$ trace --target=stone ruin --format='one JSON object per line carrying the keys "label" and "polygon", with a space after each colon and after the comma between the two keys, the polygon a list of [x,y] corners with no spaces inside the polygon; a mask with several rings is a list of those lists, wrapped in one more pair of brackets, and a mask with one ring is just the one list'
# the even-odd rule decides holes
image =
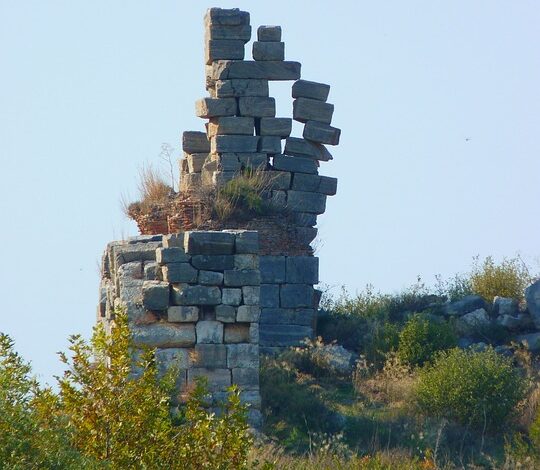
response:
{"label": "stone ruin", "polygon": [[[218,400],[233,382],[240,386],[243,400],[251,404],[250,419],[254,425],[260,424],[259,354],[276,352],[285,347],[301,345],[304,340],[314,336],[320,292],[313,287],[319,282],[319,264],[311,245],[317,234],[317,216],[325,212],[327,196],[336,194],[337,179],[319,175],[319,164],[333,159],[325,144],[338,145],[341,131],[331,126],[334,106],[327,102],[330,86],[301,79],[301,63],[284,60],[285,55],[280,26],[259,26],[252,51],[254,60],[244,60],[245,45],[251,38],[250,13],[234,9],[211,8],[205,15],[205,43],[206,87],[210,95],[196,102],[196,115],[206,120],[206,131],[185,131],[182,138],[184,157],[180,162],[180,189],[168,203],[149,212],[134,214],[142,236],[108,244],[103,258],[98,321],[110,328],[116,308],[123,307],[127,313],[135,344],[154,347],[159,368],[177,363],[181,371],[178,381],[180,396],[199,375],[207,376],[213,397]],[[241,174],[254,171],[268,179],[260,197],[273,209],[270,213],[245,218],[218,220],[209,213],[201,217],[201,191],[214,195]],[[292,81],[293,119],[304,124],[303,138],[291,137],[292,121],[290,117],[276,117],[275,99],[269,96],[269,81]]]}

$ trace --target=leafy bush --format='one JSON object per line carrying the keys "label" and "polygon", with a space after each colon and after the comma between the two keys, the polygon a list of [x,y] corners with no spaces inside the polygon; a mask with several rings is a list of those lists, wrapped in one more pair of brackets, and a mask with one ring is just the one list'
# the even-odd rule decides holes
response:
{"label": "leafy bush", "polygon": [[415,391],[419,407],[425,413],[454,420],[462,424],[477,427],[493,428],[504,424],[516,409],[517,405],[525,396],[525,380],[512,365],[511,359],[503,357],[490,348],[480,352],[455,348],[448,351],[440,352],[433,363],[420,370],[418,384]]}
{"label": "leafy bush", "polygon": [[473,292],[483,297],[490,302],[497,296],[519,299],[523,298],[525,288],[532,282],[532,278],[526,265],[520,257],[510,258],[504,258],[500,264],[496,264],[491,256],[487,256],[482,263],[479,258],[475,258],[470,278],[471,286]]}
{"label": "leafy bush", "polygon": [[397,351],[397,357],[404,363],[413,366],[422,366],[425,362],[429,362],[433,357],[436,352],[454,347],[457,343],[457,338],[451,326],[447,323],[443,321],[435,321],[419,314],[414,314],[407,322],[399,334],[399,343]]}
{"label": "leafy bush", "polygon": [[377,370],[383,367],[389,354],[395,352],[399,345],[400,330],[401,328],[399,324],[387,322],[381,323],[378,322],[371,325],[370,333],[365,345],[364,356],[371,367]]}

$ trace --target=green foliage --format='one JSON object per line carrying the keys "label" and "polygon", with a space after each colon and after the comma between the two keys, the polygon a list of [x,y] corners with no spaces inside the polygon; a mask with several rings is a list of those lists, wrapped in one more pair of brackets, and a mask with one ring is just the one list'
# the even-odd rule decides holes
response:
{"label": "green foliage", "polygon": [[407,322],[399,334],[399,343],[397,351],[397,357],[404,363],[413,366],[422,366],[425,362],[429,362],[433,357],[436,352],[454,347],[457,343],[457,338],[451,326],[447,323],[443,321],[435,321],[419,314],[414,314]]}
{"label": "green foliage", "polygon": [[399,346],[400,330],[400,325],[395,323],[385,322],[384,323],[376,322],[371,325],[370,333],[365,345],[364,354],[367,361],[370,366],[377,370],[383,367],[389,354],[395,352]]}
{"label": "green foliage", "polygon": [[520,257],[508,258],[504,258],[501,263],[496,264],[491,256],[487,256],[481,263],[478,257],[474,259],[473,268],[470,276],[470,280],[472,291],[491,302],[495,296],[508,297],[518,299],[523,298],[525,288],[532,282],[532,278],[526,265]]}
{"label": "green foliage", "polygon": [[465,425],[489,428],[503,425],[516,409],[519,402],[525,397],[526,382],[513,366],[510,359],[503,357],[490,348],[480,352],[455,348],[438,354],[433,363],[420,371],[418,384],[416,388],[416,396],[420,409],[425,413],[439,417],[449,418]]}

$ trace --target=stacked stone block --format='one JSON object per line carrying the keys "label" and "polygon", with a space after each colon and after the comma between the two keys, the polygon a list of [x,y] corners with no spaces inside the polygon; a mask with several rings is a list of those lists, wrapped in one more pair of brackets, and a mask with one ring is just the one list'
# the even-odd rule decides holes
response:
{"label": "stacked stone block", "polygon": [[124,242],[114,242],[109,245],[103,259],[98,318],[109,329],[116,307],[126,310],[135,345],[156,348],[157,366],[163,371],[174,364],[180,369],[177,383],[180,399],[199,375],[206,377],[214,402],[225,398],[227,387],[234,383],[240,387],[242,400],[250,405],[250,420],[255,425],[260,424],[259,359],[260,276],[257,232],[240,231],[207,232],[197,231],[162,236],[140,237]]}

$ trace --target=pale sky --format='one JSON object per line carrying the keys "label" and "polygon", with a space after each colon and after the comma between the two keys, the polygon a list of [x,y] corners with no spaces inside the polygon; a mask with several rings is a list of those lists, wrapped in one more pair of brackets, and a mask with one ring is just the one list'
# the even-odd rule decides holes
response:
{"label": "pale sky", "polygon": [[[253,30],[260,24],[282,25],[287,59],[302,62],[302,78],[331,84],[330,100],[335,106],[333,125],[342,128],[341,145],[333,150],[334,161],[322,164],[321,174],[339,177],[338,194],[328,199],[327,212],[319,221],[321,281],[332,286],[346,285],[353,292],[370,282],[383,291],[396,291],[414,282],[418,274],[431,283],[435,274],[449,276],[468,269],[473,255],[504,257],[519,253],[534,264],[540,254],[540,53],[540,8],[537,1],[431,1],[324,1],[218,2],[142,1],[0,0],[0,151],[2,182],[0,186],[0,245],[3,249],[0,293],[3,301],[0,329],[15,338],[17,350],[32,364],[42,380],[49,382],[63,370],[54,352],[65,349],[69,333],[89,334],[94,323],[99,280],[98,265],[107,242],[137,233],[136,226],[121,214],[120,195],[137,196],[138,171],[144,163],[161,164],[158,156],[162,142],[173,144],[178,156],[180,136],[184,130],[203,130],[204,121],[194,116],[194,101],[204,96],[203,15],[208,6],[235,7],[250,11]],[[271,84],[271,94],[278,99],[278,117],[292,115],[291,82]]]}

